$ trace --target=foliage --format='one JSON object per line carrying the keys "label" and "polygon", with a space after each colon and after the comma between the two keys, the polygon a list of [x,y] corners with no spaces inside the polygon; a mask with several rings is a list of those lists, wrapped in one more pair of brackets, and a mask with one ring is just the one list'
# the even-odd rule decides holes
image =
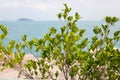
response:
{"label": "foliage", "polygon": [[[9,42],[8,46],[3,46],[2,42],[4,38],[5,38],[7,34],[7,30],[4,26],[0,25],[0,29],[2,30],[3,34],[0,34],[0,59],[4,62],[3,69],[9,67],[15,68],[15,69],[19,71],[19,78],[21,74],[25,76],[26,78],[31,79],[48,79],[57,80],[63,74],[64,77],[60,79],[63,80],[99,80],[108,79],[112,80],[119,79],[120,77],[120,63],[119,65],[120,59],[120,50],[114,48],[117,42],[120,41],[120,31],[115,31],[113,37],[109,37],[110,30],[109,28],[115,24],[118,20],[118,19],[119,18],[106,16],[105,21],[106,19],[106,24],[102,24],[101,27],[95,26],[93,30],[94,34],[96,34],[92,37],[92,41],[88,40],[88,38],[83,38],[85,31],[84,29],[81,29],[77,27],[77,23],[80,18],[81,18],[77,11],[74,16],[70,16],[69,14],[71,10],[65,3],[64,5],[65,9],[63,9],[61,13],[58,14],[58,18],[64,21],[65,25],[61,27],[60,32],[57,32],[57,31],[54,27],[50,28],[49,33],[45,34],[43,38],[39,39],[33,39],[28,41],[27,38],[27,34],[22,37],[23,42],[19,43],[13,40]],[[25,55],[26,54],[22,51],[27,48],[31,50],[35,49],[37,53],[40,53],[40,58],[35,57],[37,58],[34,60],[28,60],[27,64],[22,64]],[[13,49],[15,49],[14,53]],[[86,48],[87,50],[84,49]]]}
{"label": "foliage", "polygon": [[22,52],[22,48],[23,44],[22,43],[18,43],[14,40],[12,40],[8,43],[9,44],[5,46],[4,44],[3,46],[3,41],[7,35],[8,31],[7,33],[7,28],[2,25],[0,25],[0,28],[2,32],[2,34],[0,34],[0,61],[3,62],[2,65],[3,66],[0,70],[2,71],[7,68],[13,68],[17,70],[18,72],[19,70],[19,75],[18,76],[19,78],[21,74],[25,75],[27,79],[28,78],[32,78],[30,74],[29,74],[27,70],[23,69],[25,68],[21,66],[23,66],[22,62],[24,58],[25,54],[25,52]]}

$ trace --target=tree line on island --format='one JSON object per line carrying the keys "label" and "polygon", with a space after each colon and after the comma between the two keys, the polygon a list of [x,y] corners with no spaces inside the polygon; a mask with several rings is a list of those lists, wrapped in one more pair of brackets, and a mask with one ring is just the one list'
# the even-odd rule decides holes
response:
{"label": "tree line on island", "polygon": [[21,18],[16,21],[34,21],[31,19],[25,18]]}

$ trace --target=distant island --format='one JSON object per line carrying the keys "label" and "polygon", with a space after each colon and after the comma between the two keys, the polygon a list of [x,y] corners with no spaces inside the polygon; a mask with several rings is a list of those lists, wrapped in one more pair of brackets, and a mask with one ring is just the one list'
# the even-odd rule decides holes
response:
{"label": "distant island", "polygon": [[16,21],[34,21],[31,19],[25,18],[21,18]]}

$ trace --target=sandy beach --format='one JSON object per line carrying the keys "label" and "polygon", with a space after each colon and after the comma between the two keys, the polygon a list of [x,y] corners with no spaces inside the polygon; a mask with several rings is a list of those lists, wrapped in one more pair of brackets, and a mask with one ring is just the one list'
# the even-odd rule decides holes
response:
{"label": "sandy beach", "polygon": [[[18,71],[12,68],[8,68],[8,69],[3,70],[5,71],[0,72],[0,80],[22,80],[26,77],[23,76],[22,75],[20,79],[18,79]],[[23,63],[26,63],[27,60],[35,60],[35,58],[32,54],[29,54],[25,55],[25,57],[23,61]]]}
{"label": "sandy beach", "polygon": [[[23,79],[27,80],[24,78],[26,77],[22,75],[21,78],[18,78],[18,71],[12,68],[8,68],[8,69],[3,70],[5,71],[0,72],[0,80],[25,80]],[[36,60],[34,56],[32,54],[28,54],[26,55],[25,56],[23,62],[23,64],[27,62],[27,60]],[[58,80],[64,80],[63,74],[61,72],[57,79]],[[58,67],[54,66],[54,67],[55,68],[50,71],[54,73],[56,72],[57,69],[58,71]]]}

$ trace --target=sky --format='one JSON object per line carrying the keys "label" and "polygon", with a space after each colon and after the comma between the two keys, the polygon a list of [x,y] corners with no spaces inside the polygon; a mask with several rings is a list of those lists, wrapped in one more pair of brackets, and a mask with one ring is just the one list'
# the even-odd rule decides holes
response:
{"label": "sky", "polygon": [[16,20],[20,18],[27,18],[35,20],[43,20],[41,21],[50,20],[58,20],[57,16],[56,16],[63,8],[63,3],[67,3],[69,7],[73,8],[72,9],[71,15],[73,15],[76,11],[77,13],[78,11],[82,18],[82,20],[100,20],[104,18],[106,16],[115,16],[120,17],[120,0],[0,0],[0,20]]}

